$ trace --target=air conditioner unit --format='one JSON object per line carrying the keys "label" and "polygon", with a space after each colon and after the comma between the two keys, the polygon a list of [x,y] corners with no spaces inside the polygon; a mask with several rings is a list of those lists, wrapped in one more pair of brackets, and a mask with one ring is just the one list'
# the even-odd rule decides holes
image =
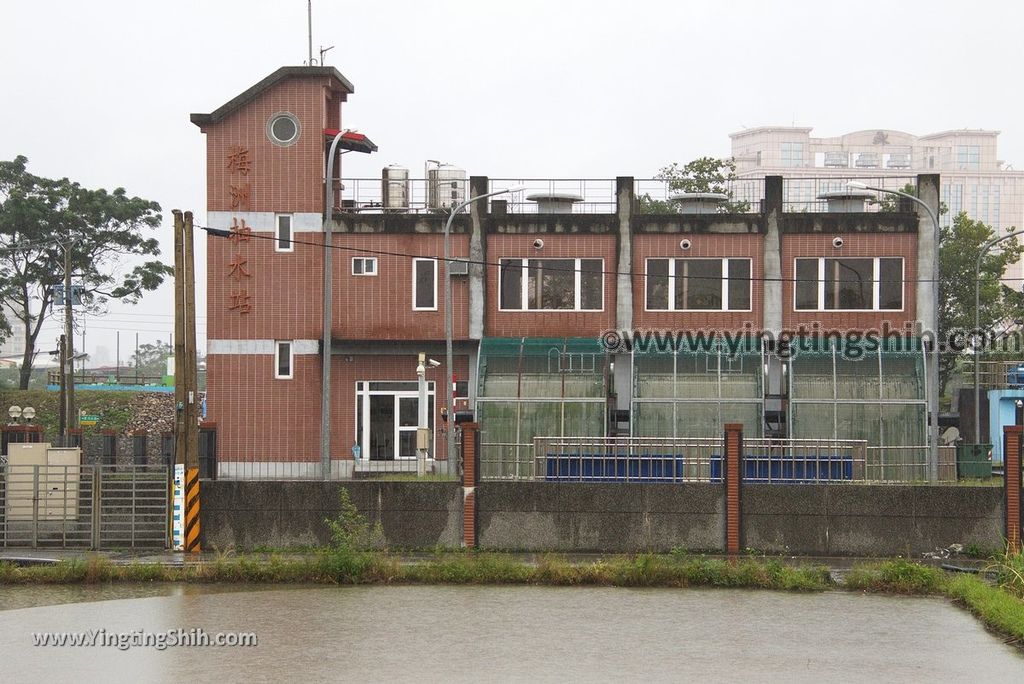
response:
{"label": "air conditioner unit", "polygon": [[469,261],[455,259],[448,262],[449,264],[449,271],[452,276],[463,276],[468,275]]}

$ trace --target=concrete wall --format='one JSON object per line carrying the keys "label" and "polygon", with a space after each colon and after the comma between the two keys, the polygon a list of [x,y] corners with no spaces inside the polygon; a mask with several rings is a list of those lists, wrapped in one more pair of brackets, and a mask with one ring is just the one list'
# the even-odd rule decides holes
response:
{"label": "concrete wall", "polygon": [[677,547],[698,550],[721,549],[724,542],[724,500],[722,486],[707,484],[547,483],[543,482],[487,483],[477,486],[478,535],[480,547],[506,550],[609,551],[670,550]]}
{"label": "concrete wall", "polygon": [[1001,487],[865,485],[839,486],[831,485],[744,485],[742,492],[742,544],[746,547],[769,552],[822,555],[864,555],[868,556],[915,555],[953,544],[976,545],[985,549],[1000,549],[1004,543],[1004,493]]}
{"label": "concrete wall", "polygon": [[[743,485],[741,546],[767,552],[807,555],[917,555],[956,543],[997,550],[1003,546],[1005,496],[1000,487],[829,485]],[[485,482],[476,487],[478,540],[480,548],[513,551],[614,552],[686,550],[719,551],[724,549],[724,490],[720,484]],[[372,522],[381,521],[389,545],[394,548],[458,547],[462,532],[462,492],[458,482],[303,482],[206,481],[202,483],[202,532],[204,549],[263,546],[318,545],[329,541],[323,518],[337,514],[339,487],[346,487],[355,506]]]}
{"label": "concrete wall", "polygon": [[388,545],[393,548],[425,548],[439,545],[448,547],[459,546],[462,533],[462,489],[457,482],[404,482],[242,481],[205,481],[201,483],[201,521],[202,547],[207,550],[223,549],[233,545],[240,548],[259,546],[281,547],[321,545],[329,542],[329,532],[323,518],[336,516],[339,509],[339,490],[343,487],[348,490],[350,499],[371,524],[381,523]]}

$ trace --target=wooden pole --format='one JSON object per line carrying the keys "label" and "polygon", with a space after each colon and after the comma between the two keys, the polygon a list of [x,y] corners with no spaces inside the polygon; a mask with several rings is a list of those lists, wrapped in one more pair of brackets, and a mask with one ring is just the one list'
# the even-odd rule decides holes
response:
{"label": "wooden pole", "polygon": [[184,214],[184,318],[184,338],[183,343],[185,359],[186,381],[185,415],[186,427],[184,434],[186,441],[185,469],[198,468],[198,427],[199,405],[197,373],[195,291],[195,277],[193,243],[193,213],[187,210]]}
{"label": "wooden pole", "polygon": [[175,302],[174,312],[175,316],[174,339],[175,380],[174,464],[185,465],[186,441],[185,432],[186,370],[184,342],[185,337],[184,330],[185,313],[184,308],[184,273],[183,252],[184,224],[181,210],[173,210],[174,220],[174,280]]}
{"label": "wooden pole", "polygon": [[[65,308],[65,358],[67,366],[66,384],[67,388],[66,395],[67,405],[66,414],[66,422],[67,430],[78,427],[76,409],[75,411],[73,320],[70,249],[71,245],[69,240],[64,246],[64,286]],[[65,432],[63,436],[65,446],[69,443],[69,432]]]}
{"label": "wooden pole", "polygon": [[65,337],[62,333],[58,340],[58,356],[60,365],[59,376],[60,395],[59,418],[59,431],[63,446],[67,446],[68,433],[67,424],[67,411],[66,396],[67,388],[66,365],[66,350],[64,342]]}

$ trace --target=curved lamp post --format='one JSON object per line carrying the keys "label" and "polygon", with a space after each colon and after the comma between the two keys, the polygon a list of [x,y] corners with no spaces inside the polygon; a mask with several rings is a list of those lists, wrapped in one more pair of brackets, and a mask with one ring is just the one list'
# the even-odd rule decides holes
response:
{"label": "curved lamp post", "polygon": [[929,409],[929,456],[927,465],[929,481],[938,481],[938,442],[939,428],[938,424],[939,362],[939,342],[938,338],[939,318],[939,259],[940,225],[935,211],[926,203],[913,195],[900,191],[870,186],[857,181],[849,181],[847,187],[858,189],[865,189],[901,197],[911,201],[924,209],[932,221],[934,232],[932,268],[932,323],[934,327],[932,345],[932,361],[928,378],[930,390],[927,400]]}
{"label": "curved lamp post", "polygon": [[981,428],[980,423],[980,393],[979,382],[980,376],[978,338],[980,331],[980,271],[982,259],[990,248],[1001,241],[1016,237],[1016,233],[1011,233],[1006,235],[994,237],[983,244],[976,259],[975,276],[974,329],[973,332],[975,339],[973,371],[974,381],[974,412],[975,442],[980,443]]}
{"label": "curved lamp post", "polygon": [[450,231],[454,218],[462,209],[479,200],[498,195],[518,192],[526,188],[522,185],[517,185],[506,189],[487,193],[470,198],[453,208],[450,212],[444,230],[445,304],[446,372],[447,376],[445,380],[448,417],[447,432],[447,449],[448,467],[450,473],[456,458],[454,434],[455,421],[453,377],[453,321],[450,258]]}

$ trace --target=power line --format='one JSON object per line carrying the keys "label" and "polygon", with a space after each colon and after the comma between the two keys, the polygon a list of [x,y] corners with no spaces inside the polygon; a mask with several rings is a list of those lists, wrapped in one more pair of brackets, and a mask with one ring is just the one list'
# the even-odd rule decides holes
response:
{"label": "power line", "polygon": [[[323,242],[316,242],[293,239],[283,240],[273,235],[261,235],[247,232],[246,237],[264,240],[279,241],[322,248],[328,246],[332,249],[374,256],[391,256],[414,259],[427,259],[443,261],[443,257],[432,254],[418,254],[406,252],[367,249],[362,247],[339,245],[329,245]],[[652,276],[644,272],[595,269],[560,268],[544,265],[544,271],[598,274],[619,276],[668,278],[668,275]],[[820,278],[812,278],[756,277],[752,275],[741,280],[760,282],[819,283]],[[482,260],[474,260],[467,257],[451,256],[450,260],[488,267],[507,268],[512,264]],[[195,226],[217,237],[230,238],[230,232],[226,230],[197,225]],[[542,260],[571,260],[578,258],[585,260],[604,260],[600,257],[532,257]],[[718,259],[731,257],[685,257],[661,256],[648,258],[671,259]],[[722,277],[710,276],[688,275],[684,278],[691,280],[709,280],[720,281]],[[900,279],[906,283],[933,283],[942,279],[926,279],[921,278],[912,280]],[[1024,277],[999,277],[1000,281],[1024,281]],[[509,257],[506,261],[530,261],[531,257]],[[842,257],[852,259],[860,258],[867,259],[875,258],[870,256]],[[808,256],[799,258],[817,259],[821,257]]]}

